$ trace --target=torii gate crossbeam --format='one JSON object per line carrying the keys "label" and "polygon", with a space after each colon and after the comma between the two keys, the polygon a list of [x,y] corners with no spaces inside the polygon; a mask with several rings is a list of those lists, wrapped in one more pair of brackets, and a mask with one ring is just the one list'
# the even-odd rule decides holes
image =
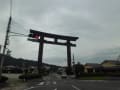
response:
{"label": "torii gate crossbeam", "polygon": [[[71,65],[71,47],[75,47],[76,45],[77,44],[72,44],[71,41],[75,41],[79,38],[77,37],[67,36],[54,34],[42,32],[33,30],[30,30],[29,38],[28,39],[29,41],[38,42],[39,44],[38,60],[38,70],[40,74],[41,70],[40,72],[42,65],[42,61],[43,53],[44,43],[50,44],[61,45],[67,46],[67,63],[69,70],[72,70]],[[53,41],[45,40],[46,36],[47,38],[51,38],[55,40]],[[67,42],[58,42],[58,40],[64,40]]]}

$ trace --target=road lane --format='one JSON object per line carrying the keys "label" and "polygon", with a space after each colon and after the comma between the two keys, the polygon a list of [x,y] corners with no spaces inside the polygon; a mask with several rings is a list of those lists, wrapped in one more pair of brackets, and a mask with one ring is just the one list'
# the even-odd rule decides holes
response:
{"label": "road lane", "polygon": [[57,90],[57,88],[53,89],[56,90]]}
{"label": "road lane", "polygon": [[54,81],[53,84],[56,84],[56,81]]}
{"label": "road lane", "polygon": [[36,87],[32,87],[24,89],[25,90],[30,90]]}
{"label": "road lane", "polygon": [[32,82],[29,86],[28,84],[29,87],[24,90],[120,90],[120,81],[111,81],[99,80],[95,81],[97,80],[80,80],[72,79],[68,78],[70,79],[65,79],[57,78],[55,78],[59,76],[54,77],[56,76],[55,75],[51,75],[49,76],[42,81],[35,83],[35,81],[32,85]]}
{"label": "road lane", "polygon": [[76,90],[82,90],[80,89],[74,85],[71,86]]}
{"label": "road lane", "polygon": [[103,81],[105,80],[101,81],[97,80],[99,81],[92,80],[90,81],[86,80],[88,81],[84,80],[85,81],[81,80],[71,80],[71,83],[70,81],[68,82],[74,85],[82,90],[120,90],[120,81]]}
{"label": "road lane", "polygon": [[41,82],[37,85],[43,85],[44,83],[45,82]]}

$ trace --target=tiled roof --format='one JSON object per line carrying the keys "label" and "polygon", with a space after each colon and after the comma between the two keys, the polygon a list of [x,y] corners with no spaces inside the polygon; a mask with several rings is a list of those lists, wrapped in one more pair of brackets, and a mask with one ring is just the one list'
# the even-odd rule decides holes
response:
{"label": "tiled roof", "polygon": [[95,68],[102,67],[101,64],[93,63],[86,63],[85,66],[91,66]]}
{"label": "tiled roof", "polygon": [[113,64],[120,65],[120,61],[114,60],[106,60],[104,61],[100,64],[107,63],[108,63],[108,62]]}

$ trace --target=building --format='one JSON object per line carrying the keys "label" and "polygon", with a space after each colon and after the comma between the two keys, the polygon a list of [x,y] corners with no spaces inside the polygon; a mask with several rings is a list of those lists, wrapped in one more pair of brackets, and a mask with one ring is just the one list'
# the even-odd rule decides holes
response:
{"label": "building", "polygon": [[7,65],[9,66],[4,66],[3,71],[5,73],[22,73],[22,69],[19,67],[11,65]]}
{"label": "building", "polygon": [[87,73],[100,72],[102,71],[102,67],[101,64],[93,63],[86,63],[84,66],[85,70],[83,70]]}
{"label": "building", "polygon": [[104,72],[120,72],[120,61],[116,60],[106,60],[101,63],[101,64],[103,68]]}
{"label": "building", "polygon": [[92,73],[95,72],[93,73],[98,72],[120,72],[120,61],[116,60],[104,60],[101,64],[93,63],[86,63],[84,66],[85,70],[84,71],[88,73]]}

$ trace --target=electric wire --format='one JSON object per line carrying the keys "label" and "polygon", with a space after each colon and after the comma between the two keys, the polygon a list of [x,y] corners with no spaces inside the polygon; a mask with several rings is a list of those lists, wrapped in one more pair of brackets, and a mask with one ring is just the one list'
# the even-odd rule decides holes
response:
{"label": "electric wire", "polygon": [[27,37],[29,36],[21,33],[13,32],[9,32],[15,34],[10,36],[22,36]]}

